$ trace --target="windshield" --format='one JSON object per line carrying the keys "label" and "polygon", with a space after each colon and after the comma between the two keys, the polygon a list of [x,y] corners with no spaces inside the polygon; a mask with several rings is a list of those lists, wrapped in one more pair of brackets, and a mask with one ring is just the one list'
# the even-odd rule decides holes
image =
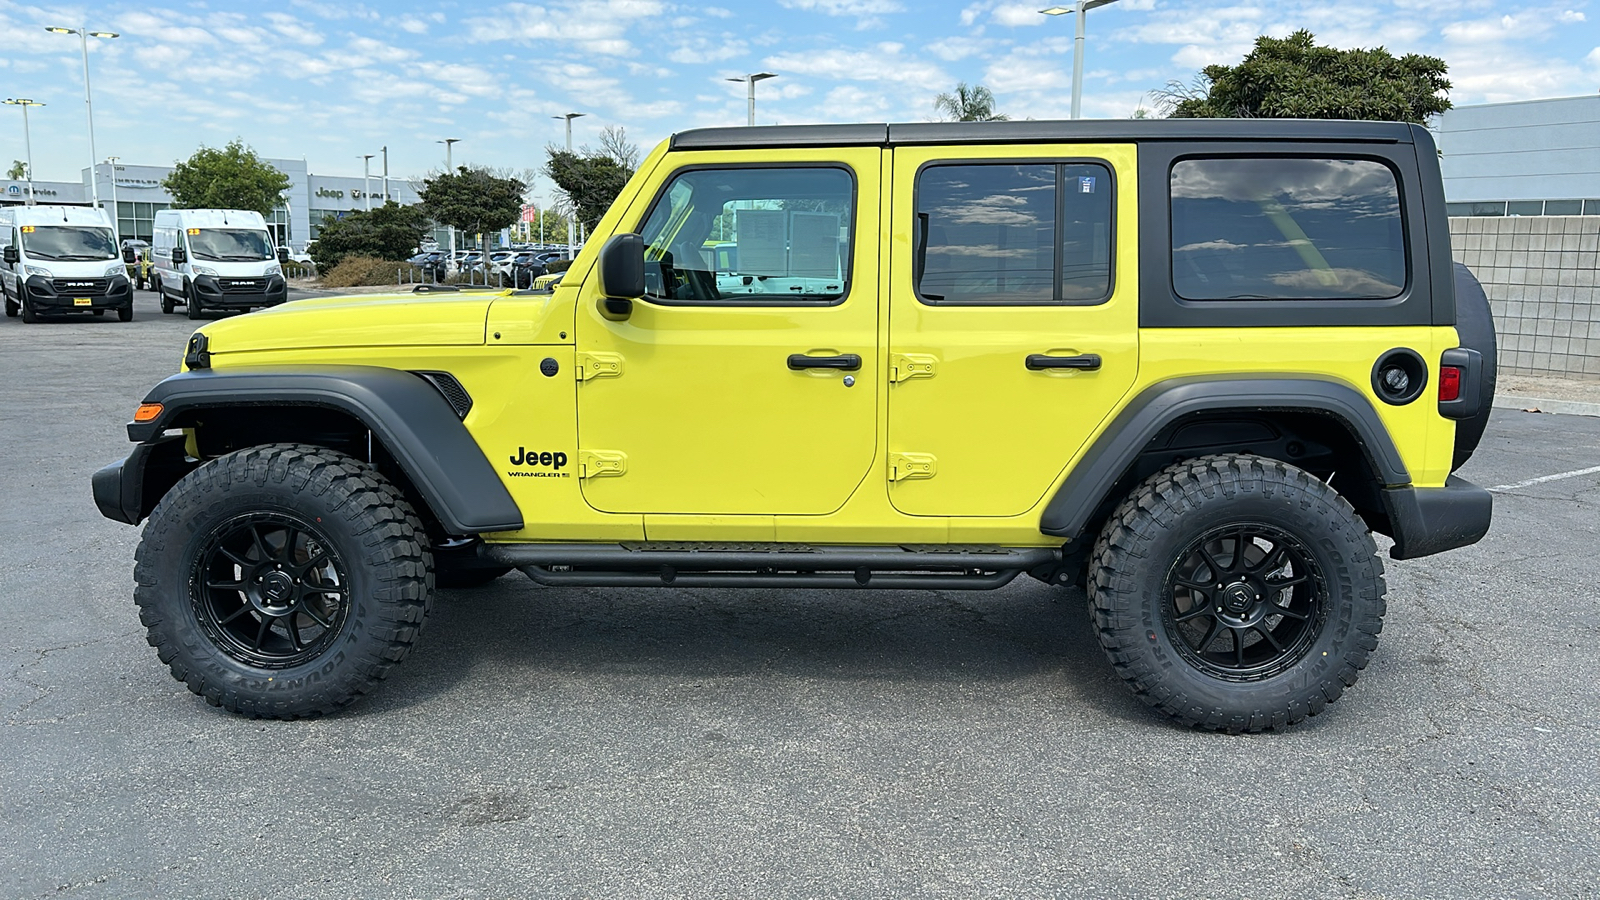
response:
{"label": "windshield", "polygon": [[22,247],[29,257],[41,260],[111,260],[119,258],[111,230],[105,227],[24,225],[20,227]]}
{"label": "windshield", "polygon": [[188,241],[191,254],[195,259],[217,261],[258,261],[273,259],[271,243],[267,233],[263,231],[238,229],[207,229],[188,229]]}

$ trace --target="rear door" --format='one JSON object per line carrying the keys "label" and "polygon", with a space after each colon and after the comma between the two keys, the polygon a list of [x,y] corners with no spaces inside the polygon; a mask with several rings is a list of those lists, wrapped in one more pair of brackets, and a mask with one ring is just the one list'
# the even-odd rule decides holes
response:
{"label": "rear door", "polygon": [[893,184],[897,232],[911,236],[895,244],[890,289],[888,468],[892,504],[911,515],[1005,517],[1031,510],[1133,384],[1138,368],[1137,299],[1136,150],[1133,145],[998,145],[951,148],[899,147],[894,153]]}

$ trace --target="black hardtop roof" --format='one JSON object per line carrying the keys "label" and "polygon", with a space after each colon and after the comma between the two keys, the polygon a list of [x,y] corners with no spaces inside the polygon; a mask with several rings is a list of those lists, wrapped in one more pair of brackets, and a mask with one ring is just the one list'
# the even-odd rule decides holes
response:
{"label": "black hardtop roof", "polygon": [[674,134],[670,145],[673,150],[729,149],[770,147],[873,146],[948,144],[1191,141],[1207,140],[1414,143],[1417,126],[1395,122],[1283,119],[1097,119],[1093,120],[1033,120],[1027,121],[841,124],[734,127],[698,129]]}

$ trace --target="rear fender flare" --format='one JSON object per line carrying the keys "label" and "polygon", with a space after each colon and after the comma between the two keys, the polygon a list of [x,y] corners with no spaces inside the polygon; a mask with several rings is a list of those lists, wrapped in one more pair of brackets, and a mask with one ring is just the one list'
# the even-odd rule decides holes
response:
{"label": "rear fender flare", "polygon": [[1277,411],[1312,412],[1336,418],[1356,440],[1372,470],[1386,486],[1409,485],[1411,480],[1399,453],[1376,411],[1364,396],[1347,384],[1328,380],[1282,376],[1216,378],[1197,376],[1163,381],[1144,390],[1122,409],[1068,476],[1042,512],[1039,530],[1050,535],[1075,539],[1086,529],[1092,516],[1145,447],[1168,425],[1185,416],[1200,412],[1234,410],[1256,413]]}

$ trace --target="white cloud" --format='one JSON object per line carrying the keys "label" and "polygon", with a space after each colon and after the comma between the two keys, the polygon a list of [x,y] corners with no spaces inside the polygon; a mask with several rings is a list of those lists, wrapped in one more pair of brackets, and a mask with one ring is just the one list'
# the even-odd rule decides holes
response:
{"label": "white cloud", "polygon": [[903,11],[905,7],[897,0],[780,0],[781,5],[787,8],[818,12],[833,16],[844,16],[857,17],[881,15]]}
{"label": "white cloud", "polygon": [[882,42],[873,47],[857,50],[836,49],[821,51],[804,51],[768,56],[763,64],[771,69],[785,73],[795,73],[848,81],[874,81],[916,85],[922,87],[942,84],[949,80],[943,71],[933,64],[904,54],[902,43]]}

